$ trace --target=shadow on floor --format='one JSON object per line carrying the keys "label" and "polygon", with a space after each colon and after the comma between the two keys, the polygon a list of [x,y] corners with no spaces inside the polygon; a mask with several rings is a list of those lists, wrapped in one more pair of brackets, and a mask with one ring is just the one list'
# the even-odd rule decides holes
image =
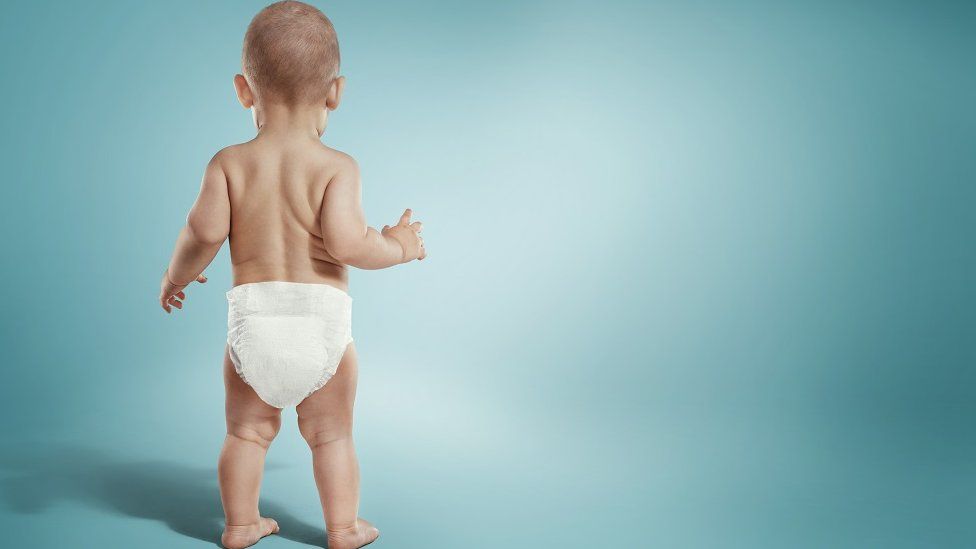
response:
{"label": "shadow on floor", "polygon": [[[219,545],[219,538],[223,524],[223,515],[217,486],[215,469],[198,468],[162,461],[124,462],[116,460],[95,449],[75,446],[50,446],[39,448],[34,455],[15,455],[5,451],[0,459],[0,498],[11,511],[19,513],[41,513],[49,506],[60,501],[70,500],[120,515],[160,521],[179,534]],[[274,502],[261,500],[262,513],[275,518],[281,527],[280,537],[319,547],[326,547],[324,529],[303,522]]]}

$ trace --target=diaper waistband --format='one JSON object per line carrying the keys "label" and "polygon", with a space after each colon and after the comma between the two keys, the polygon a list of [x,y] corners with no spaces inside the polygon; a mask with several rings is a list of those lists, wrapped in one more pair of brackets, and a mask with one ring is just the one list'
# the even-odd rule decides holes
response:
{"label": "diaper waistband", "polygon": [[344,291],[331,285],[318,283],[304,283],[280,281],[265,281],[238,285],[226,293],[229,306],[241,312],[258,312],[276,314],[311,314],[323,312],[327,309],[344,308],[351,307],[352,298]]}

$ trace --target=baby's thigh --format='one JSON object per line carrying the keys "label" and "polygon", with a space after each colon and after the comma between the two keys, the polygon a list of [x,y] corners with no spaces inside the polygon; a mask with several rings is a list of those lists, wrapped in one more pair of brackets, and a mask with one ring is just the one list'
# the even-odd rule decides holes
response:
{"label": "baby's thigh", "polygon": [[280,410],[264,402],[256,393],[237,373],[226,350],[224,360],[225,402],[225,411],[228,433],[247,438],[256,438],[256,442],[270,442],[275,436],[280,428]]}
{"label": "baby's thigh", "polygon": [[340,362],[335,375],[320,389],[313,393],[297,406],[299,426],[304,435],[310,432],[330,431],[338,434],[347,431],[351,432],[351,427],[358,375],[358,362],[354,345],[351,343],[347,348]]}

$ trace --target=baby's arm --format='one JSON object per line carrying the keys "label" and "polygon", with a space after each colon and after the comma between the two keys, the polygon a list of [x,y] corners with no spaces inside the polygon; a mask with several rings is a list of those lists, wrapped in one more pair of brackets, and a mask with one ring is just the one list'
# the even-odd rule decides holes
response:
{"label": "baby's arm", "polygon": [[187,222],[179,234],[170,263],[161,283],[160,303],[164,310],[170,313],[171,307],[182,308],[183,289],[193,281],[206,282],[206,277],[201,274],[213,259],[228,236],[230,228],[230,204],[228,194],[226,177],[218,160],[218,155],[213,158],[206,168],[199,195],[187,217]]}
{"label": "baby's arm", "polygon": [[358,165],[349,157],[327,186],[321,211],[321,224],[325,248],[337,261],[362,269],[381,269],[427,256],[420,233],[423,225],[419,222],[410,222],[410,209],[406,210],[396,226],[384,228],[381,232],[367,225],[361,202],[361,184]]}

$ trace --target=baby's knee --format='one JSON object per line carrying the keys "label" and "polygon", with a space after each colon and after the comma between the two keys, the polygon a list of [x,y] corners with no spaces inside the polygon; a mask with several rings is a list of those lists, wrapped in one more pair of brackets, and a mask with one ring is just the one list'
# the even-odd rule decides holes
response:
{"label": "baby's knee", "polygon": [[275,417],[263,418],[257,421],[235,421],[232,419],[228,419],[227,426],[227,434],[236,438],[257,444],[265,448],[269,447],[272,442],[280,430],[281,424],[280,415]]}
{"label": "baby's knee", "polygon": [[303,437],[311,448],[313,448],[334,442],[344,440],[351,440],[352,436],[352,421],[339,418],[329,418],[327,419],[306,420],[299,419],[299,429]]}

